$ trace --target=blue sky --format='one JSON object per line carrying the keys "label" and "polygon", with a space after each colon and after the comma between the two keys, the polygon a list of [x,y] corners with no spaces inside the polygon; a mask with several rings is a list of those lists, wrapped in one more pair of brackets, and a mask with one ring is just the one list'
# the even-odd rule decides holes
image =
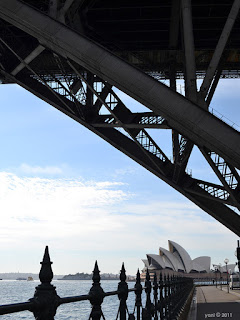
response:
{"label": "blue sky", "polygon": [[[238,237],[232,233],[169,186],[97,136],[52,107],[16,85],[1,85],[0,132],[1,155],[0,160],[0,214],[1,218],[0,247],[1,264],[0,272],[38,272],[45,245],[49,245],[54,274],[62,274],[80,272],[91,272],[97,258],[101,272],[118,273],[124,260],[128,274],[135,274],[137,269],[143,267],[141,260],[148,253],[157,253],[160,246],[168,248],[167,239],[175,241],[184,247],[193,258],[202,255],[210,255],[213,263],[222,263],[227,256],[232,264],[236,259],[234,255]],[[240,125],[238,101],[240,97],[239,80],[224,80],[219,83],[212,105],[214,109]],[[194,177],[212,180],[214,176],[198,150],[194,150],[188,166],[192,171]],[[171,135],[165,130],[161,130],[161,136],[157,130],[153,134],[168,156],[171,149],[170,143]],[[128,107],[139,109],[135,102],[123,94],[119,93]]]}

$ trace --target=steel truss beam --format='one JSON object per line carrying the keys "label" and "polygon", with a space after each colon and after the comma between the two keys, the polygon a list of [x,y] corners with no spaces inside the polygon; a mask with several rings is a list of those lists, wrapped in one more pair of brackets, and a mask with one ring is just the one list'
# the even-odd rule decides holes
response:
{"label": "steel truss beam", "polygon": [[[1,75],[5,78],[6,82],[15,82],[63,112],[101,137],[173,187],[231,230],[240,236],[240,217],[228,206],[239,207],[239,178],[236,168],[240,167],[240,149],[238,143],[235,151],[231,149],[240,140],[239,133],[230,128],[224,123],[193,103],[117,58],[111,53],[72,31],[66,27],[17,1],[13,1],[17,7],[13,7],[3,0],[5,10],[0,10],[0,16],[35,37],[49,49],[53,52],[53,58],[62,74],[61,80],[46,69],[44,74],[38,74],[31,66],[32,61],[41,57],[42,52],[30,59],[21,59],[17,53],[6,43],[1,41],[19,60],[13,70],[0,70]],[[171,161],[152,138],[147,130],[153,128],[168,128],[173,129],[187,137],[190,144],[200,145],[200,149],[223,185],[195,179],[183,170],[181,174],[181,179],[176,179],[176,162]],[[130,112],[111,87],[115,85],[147,106],[153,112],[137,113]],[[186,145],[179,143],[178,158],[182,164],[189,159]],[[46,19],[47,25],[39,31],[37,26],[39,19]],[[31,14],[26,22],[21,19],[27,12]],[[103,106],[108,113],[100,116],[100,111]],[[76,49],[72,47],[71,41],[76,45]],[[165,101],[166,94],[170,99]],[[224,135],[217,136],[223,131]],[[188,158],[183,160],[186,153]],[[70,34],[73,38],[69,41]],[[203,129],[206,124],[206,130]]]}
{"label": "steel truss beam", "polygon": [[[143,128],[126,128],[122,123],[120,127],[125,129],[125,134],[113,128],[99,128],[92,119],[90,123],[86,121],[89,117],[87,108],[86,110],[82,104],[80,113],[76,110],[75,101],[75,95],[66,89],[66,91],[58,89],[65,87],[64,83],[57,86],[54,77],[51,82],[49,77],[48,83],[33,71],[31,75],[22,73],[16,77],[1,71],[8,81],[15,82],[22,86],[69,116],[100,136],[153,173],[157,176],[162,179],[210,214],[234,232],[238,234],[238,228],[240,225],[239,216],[225,205],[234,205],[234,201],[231,201],[224,187],[204,181],[197,180],[186,174],[182,185],[175,183],[172,178],[174,170],[174,166]],[[107,83],[103,81],[100,92],[96,91],[93,87],[97,84],[93,81],[89,85],[87,76],[88,72],[79,72],[73,64],[73,62],[69,62],[76,71],[81,81],[87,83],[89,87],[94,93],[97,101],[101,100],[101,104],[108,108],[113,119],[120,122],[124,117],[129,119],[129,116],[134,116],[131,112],[122,102]],[[105,99],[100,98],[103,91]],[[95,77],[98,84],[100,79]],[[97,114],[96,121],[101,115]],[[69,88],[72,84],[69,80]],[[212,209],[217,207],[217,211]],[[136,116],[142,117],[142,114]],[[113,96],[110,100],[111,95]]]}
{"label": "steel truss beam", "polygon": [[[137,129],[146,128],[152,129],[150,128],[163,129],[169,129],[169,128],[165,119],[160,116],[156,115],[152,112],[146,112],[142,113],[131,113],[131,115],[128,120],[128,122],[124,121],[123,123],[125,128],[133,128]],[[99,115],[97,119],[93,124],[96,127],[121,127],[120,123],[116,121],[115,122],[114,116],[110,115]]]}
{"label": "steel truss beam", "polygon": [[58,22],[50,17],[43,14],[30,7],[18,0],[2,0],[1,4],[0,17],[29,34],[38,39],[41,44],[53,51],[76,62],[94,74],[107,81],[135,99],[156,113],[166,118],[170,127],[174,128],[184,136],[190,139],[197,145],[213,150],[224,158],[235,167],[240,168],[240,134],[226,124],[198,106],[142,72],[117,57],[107,50]]}

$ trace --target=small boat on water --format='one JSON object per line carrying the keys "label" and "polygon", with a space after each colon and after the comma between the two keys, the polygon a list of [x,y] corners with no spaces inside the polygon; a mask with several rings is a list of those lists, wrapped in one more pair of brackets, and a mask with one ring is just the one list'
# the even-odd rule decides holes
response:
{"label": "small boat on water", "polygon": [[15,280],[21,280],[30,281],[34,281],[33,277],[32,276],[28,276],[28,278],[20,277],[19,277]]}

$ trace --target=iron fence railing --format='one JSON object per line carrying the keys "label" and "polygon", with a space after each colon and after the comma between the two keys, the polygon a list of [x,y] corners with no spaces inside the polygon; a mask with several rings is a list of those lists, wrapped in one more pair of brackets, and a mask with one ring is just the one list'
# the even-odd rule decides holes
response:
{"label": "iron fence railing", "polygon": [[[0,306],[0,315],[9,314],[28,310],[33,313],[34,318],[38,320],[53,320],[55,316],[58,307],[64,304],[81,301],[90,301],[92,307],[89,315],[89,319],[96,320],[105,319],[101,306],[105,298],[109,296],[117,296],[119,300],[119,306],[118,311],[114,319],[127,320],[135,320],[168,319],[172,320],[176,319],[180,319],[187,301],[193,291],[193,279],[184,277],[170,276],[162,276],[161,273],[158,280],[155,273],[154,280],[150,282],[150,275],[147,269],[144,286],[142,287],[139,270],[137,273],[135,287],[129,289],[126,280],[126,273],[123,263],[120,275],[120,281],[116,290],[117,291],[105,292],[101,286],[100,281],[101,279],[97,261],[95,265],[92,278],[93,282],[89,293],[85,295],[66,297],[59,297],[54,286],[51,283],[53,276],[48,248],[46,247],[39,276],[41,284],[36,287],[34,297],[23,303],[9,304]],[[135,292],[135,302],[133,311],[129,312],[127,305],[128,293]],[[144,292],[145,294],[145,301],[143,307],[142,298]]]}

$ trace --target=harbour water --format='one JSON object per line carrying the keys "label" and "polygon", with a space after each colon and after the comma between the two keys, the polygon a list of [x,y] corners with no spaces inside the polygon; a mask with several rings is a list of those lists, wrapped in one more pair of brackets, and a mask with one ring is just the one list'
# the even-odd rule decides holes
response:
{"label": "harbour water", "polygon": [[[33,297],[36,286],[41,283],[37,281],[20,281],[2,280],[0,283],[0,305],[24,302],[28,301],[28,299]],[[84,301],[61,305],[58,309],[55,318],[57,320],[88,320],[91,309],[91,304],[87,301]],[[82,295],[88,293],[93,282],[89,280],[73,281],[56,280],[51,283],[56,287],[57,293],[60,297],[65,297]],[[119,305],[119,301],[117,296],[111,296],[105,298],[102,305],[102,309],[106,319],[111,320],[116,319],[116,317]],[[32,313],[28,311],[10,314],[1,316],[1,320],[18,320],[22,319],[27,320],[33,320],[34,318]],[[120,281],[114,280],[109,281],[104,279],[101,284],[105,292],[113,291],[117,290],[118,282]],[[128,304],[129,312],[132,312],[134,308],[135,297],[135,293],[129,293]],[[129,288],[133,288],[135,283],[130,281],[128,284]]]}

